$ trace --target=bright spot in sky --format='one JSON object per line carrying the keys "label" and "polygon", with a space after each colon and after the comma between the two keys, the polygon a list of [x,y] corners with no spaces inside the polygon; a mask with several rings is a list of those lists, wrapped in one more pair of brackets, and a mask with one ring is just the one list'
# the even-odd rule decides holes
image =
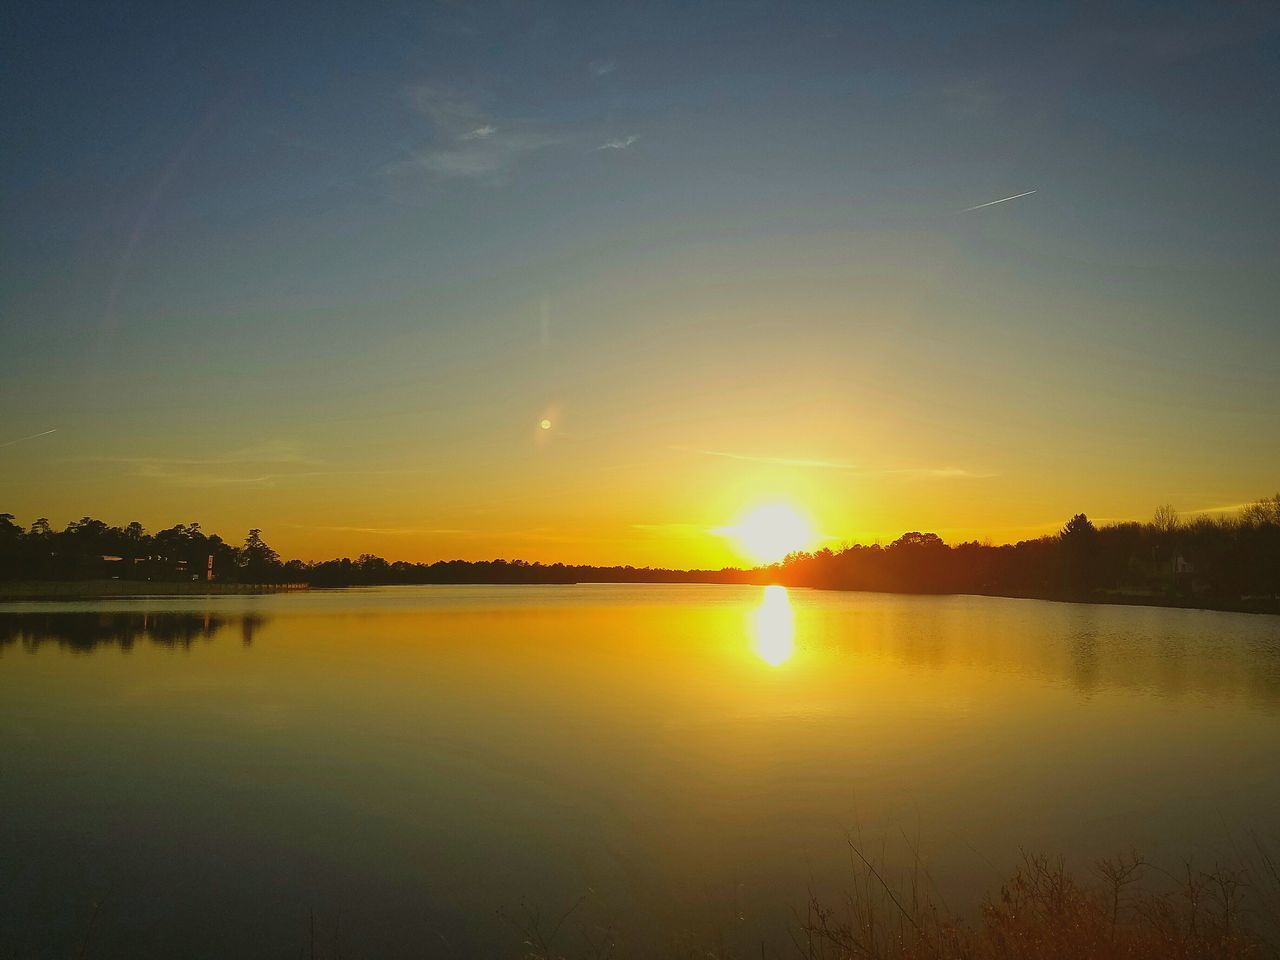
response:
{"label": "bright spot in sky", "polygon": [[753,613],[753,646],[756,654],[763,660],[773,666],[777,666],[790,659],[794,652],[794,618],[787,589],[779,584],[765,587],[762,603]]}
{"label": "bright spot in sky", "polygon": [[812,549],[819,538],[809,519],[797,509],[785,503],[775,503],[757,507],[739,519],[735,525],[719,528],[715,532],[732,538],[743,553],[759,563],[770,563],[783,559],[788,553]]}
{"label": "bright spot in sky", "polygon": [[548,430],[551,428],[552,424],[550,420],[545,418],[540,421],[540,428],[543,430]]}

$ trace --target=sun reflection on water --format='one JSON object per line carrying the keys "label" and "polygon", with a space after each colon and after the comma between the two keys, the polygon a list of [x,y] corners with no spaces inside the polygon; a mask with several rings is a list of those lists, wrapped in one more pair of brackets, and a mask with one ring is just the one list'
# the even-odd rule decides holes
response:
{"label": "sun reflection on water", "polygon": [[756,655],[772,666],[778,666],[790,659],[794,653],[794,617],[788,593],[785,587],[778,585],[765,586],[761,604],[753,611],[752,622],[753,632],[752,645]]}

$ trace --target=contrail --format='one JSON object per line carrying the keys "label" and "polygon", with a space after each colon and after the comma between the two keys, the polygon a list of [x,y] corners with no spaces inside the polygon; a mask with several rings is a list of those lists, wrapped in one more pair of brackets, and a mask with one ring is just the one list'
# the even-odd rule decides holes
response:
{"label": "contrail", "polygon": [[1008,197],[980,204],[964,209],[958,212],[968,212],[1001,203],[1038,193],[1038,189],[1034,189],[1029,191]]}
{"label": "contrail", "polygon": [[0,443],[0,447],[6,447],[11,445],[45,436],[58,431],[54,428],[37,434]]}

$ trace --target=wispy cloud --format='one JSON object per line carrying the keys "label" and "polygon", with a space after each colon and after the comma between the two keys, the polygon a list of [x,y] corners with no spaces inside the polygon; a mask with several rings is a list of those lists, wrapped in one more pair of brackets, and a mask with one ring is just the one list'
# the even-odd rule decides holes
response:
{"label": "wispy cloud", "polygon": [[422,473],[422,470],[351,470],[333,466],[304,452],[298,445],[281,441],[249,446],[209,456],[91,456],[70,458],[67,462],[121,465],[134,477],[182,487],[205,488],[229,486],[270,487],[281,483],[333,477],[358,477]]}
{"label": "wispy cloud", "polygon": [[716,457],[761,464],[838,471],[864,476],[896,476],[912,479],[984,479],[994,477],[994,473],[966,469],[952,466],[934,467],[908,467],[886,468],[867,467],[843,460],[786,457],[748,454],[730,451],[673,446],[669,449],[705,456]]}
{"label": "wispy cloud", "polygon": [[608,140],[596,147],[596,150],[626,150],[639,140],[639,135],[632,135]]}
{"label": "wispy cloud", "polygon": [[439,178],[446,179],[500,179],[511,172],[523,157],[555,142],[554,138],[538,133],[498,133],[480,140],[460,141],[461,146],[431,149],[417,154],[408,164]]}
{"label": "wispy cloud", "polygon": [[298,471],[281,471],[258,474],[241,475],[186,467],[177,467],[162,461],[143,461],[136,464],[135,475],[141,479],[148,479],[185,487],[256,486],[270,487],[282,484],[323,478],[389,476],[422,473],[418,470],[351,470],[329,469]]}
{"label": "wispy cloud", "polygon": [[409,536],[444,536],[505,543],[516,541],[559,543],[598,542],[610,542],[610,538],[596,534],[551,527],[484,529],[425,526],[314,525],[294,523],[281,525],[295,529],[319,530],[392,537]]}
{"label": "wispy cloud", "polygon": [[617,65],[615,61],[610,59],[594,59],[588,65],[588,69],[591,74],[596,77],[601,77],[612,73],[617,69]]}
{"label": "wispy cloud", "polygon": [[171,466],[210,466],[251,464],[262,465],[285,464],[307,464],[320,462],[309,456],[296,444],[280,441],[242,447],[216,455],[196,457],[148,457],[92,456],[73,458],[74,460],[107,463],[138,464],[163,464]]}
{"label": "wispy cloud", "polygon": [[895,468],[890,468],[870,472],[885,475],[893,475],[924,479],[932,478],[937,479],[989,479],[998,475],[992,472],[970,470],[962,468],[949,467]]}
{"label": "wispy cloud", "polygon": [[139,479],[153,480],[184,487],[203,488],[230,486],[271,486],[281,478],[282,474],[271,473],[245,476],[225,474],[190,468],[177,467],[161,462],[150,462],[142,461],[136,463],[133,473]]}
{"label": "wispy cloud", "polygon": [[297,529],[318,530],[392,536],[436,535],[463,536],[478,536],[477,531],[459,528],[436,527],[400,526],[385,527],[367,526],[291,524],[283,524],[282,526]]}
{"label": "wispy cloud", "polygon": [[711,449],[704,449],[676,446],[669,448],[675,451],[755,463],[846,471],[858,471],[859,467],[855,464],[845,461],[835,460],[765,456]]}
{"label": "wispy cloud", "polygon": [[501,181],[515,169],[521,161],[536,152],[559,142],[561,138],[538,123],[530,120],[494,118],[472,99],[451,88],[437,85],[420,85],[409,92],[411,106],[431,123],[431,137],[427,144],[411,151],[411,156],[388,166],[384,172],[393,176],[418,173],[439,180]]}
{"label": "wispy cloud", "polygon": [[449,136],[454,136],[484,125],[487,119],[485,111],[470,97],[447,85],[433,84],[421,84],[408,89],[408,98],[411,106],[430,121],[437,130]]}
{"label": "wispy cloud", "polygon": [[462,141],[468,141],[480,139],[485,139],[492,136],[497,132],[497,128],[491,124],[484,124],[458,136],[458,139]]}
{"label": "wispy cloud", "polygon": [[1202,508],[1185,511],[1186,514],[1193,515],[1229,513],[1236,513],[1251,505],[1253,501],[1249,501]]}
{"label": "wispy cloud", "polygon": [[704,524],[699,524],[684,522],[661,522],[659,523],[634,523],[630,525],[631,528],[649,534],[660,536],[702,534],[714,532]]}
{"label": "wispy cloud", "polygon": [[51,434],[57,432],[57,428],[53,428],[33,435],[18,438],[0,443],[0,448],[11,446],[23,442],[40,438]]}

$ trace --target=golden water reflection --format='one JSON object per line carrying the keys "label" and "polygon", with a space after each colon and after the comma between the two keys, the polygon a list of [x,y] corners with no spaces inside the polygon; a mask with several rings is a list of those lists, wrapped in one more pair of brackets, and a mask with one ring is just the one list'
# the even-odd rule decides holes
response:
{"label": "golden water reflection", "polygon": [[68,903],[89,904],[102,895],[103,874],[84,859],[110,864],[111,900],[93,929],[100,954],[134,956],[139,928],[171,956],[288,956],[310,904],[341,904],[343,941],[375,944],[369,955],[409,957],[427,921],[458,934],[472,957],[515,954],[506,923],[493,924],[496,909],[530,901],[566,909],[590,886],[597,906],[625,902],[619,934],[634,942],[690,940],[705,921],[710,940],[724,929],[739,954],[784,953],[793,905],[808,889],[847,890],[846,829],[874,838],[918,835],[949,903],[975,906],[993,875],[1018,866],[1021,847],[1067,852],[1080,864],[1136,846],[1204,861],[1232,854],[1216,840],[1274,824],[1280,803],[1280,617],[982,598],[683,585],[396,587],[236,596],[17,605],[0,612],[0,881],[13,876],[0,903],[0,947],[14,940],[36,956],[78,955],[85,928],[65,922]]}
{"label": "golden water reflection", "polygon": [[779,666],[791,658],[795,651],[794,637],[795,633],[794,616],[787,589],[779,585],[765,586],[761,602],[752,613],[752,644],[754,653],[771,666]]}

